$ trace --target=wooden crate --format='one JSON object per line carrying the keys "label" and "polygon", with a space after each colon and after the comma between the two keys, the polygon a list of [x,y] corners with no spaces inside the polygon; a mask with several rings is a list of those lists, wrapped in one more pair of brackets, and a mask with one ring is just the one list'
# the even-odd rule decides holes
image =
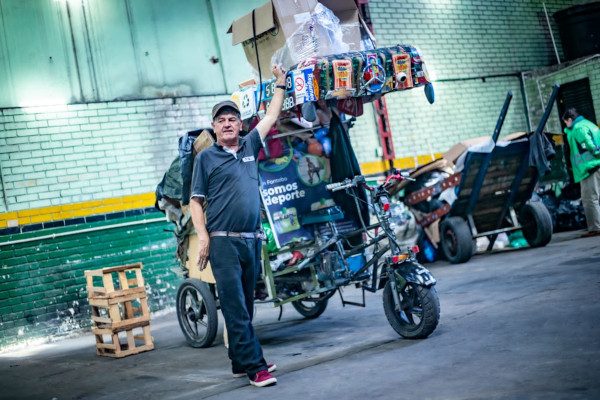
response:
{"label": "wooden crate", "polygon": [[145,293],[145,282],[141,272],[142,268],[142,263],[136,263],[127,265],[113,267],[109,267],[96,270],[86,270],[85,273],[87,284],[86,288],[88,293],[89,298],[99,297],[106,298],[118,297],[138,293]]}
{"label": "wooden crate", "polygon": [[98,355],[118,358],[127,356],[154,349],[153,339],[150,333],[150,321],[132,325],[126,328],[109,329],[95,328],[92,329],[96,339],[96,349]]}
{"label": "wooden crate", "polygon": [[[147,302],[147,294],[145,290],[145,283],[141,272],[143,264],[137,263],[128,265],[85,271],[89,304],[92,309],[93,333],[96,338],[96,347],[98,355],[114,357],[122,357],[153,349],[153,342],[150,332],[150,312]],[[142,331],[136,335],[133,330]]]}
{"label": "wooden crate", "polygon": [[92,308],[92,320],[96,327],[108,329],[120,329],[140,323],[150,321],[150,313],[147,301],[147,296],[145,292],[143,293],[133,293],[125,296],[115,297],[95,297],[89,299],[89,304]]}

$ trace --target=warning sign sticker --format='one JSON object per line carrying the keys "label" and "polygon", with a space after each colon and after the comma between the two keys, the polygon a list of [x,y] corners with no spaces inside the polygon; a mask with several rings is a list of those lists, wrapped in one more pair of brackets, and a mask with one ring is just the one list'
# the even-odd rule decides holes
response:
{"label": "warning sign sticker", "polygon": [[294,85],[295,94],[296,100],[296,104],[300,104],[311,101],[316,101],[315,93],[312,87],[313,77],[313,67],[293,71]]}

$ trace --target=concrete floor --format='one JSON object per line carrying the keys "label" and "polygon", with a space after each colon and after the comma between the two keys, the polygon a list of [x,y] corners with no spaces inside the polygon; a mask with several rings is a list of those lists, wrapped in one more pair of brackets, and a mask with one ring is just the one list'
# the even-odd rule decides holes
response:
{"label": "concrete floor", "polygon": [[[401,339],[388,324],[383,312],[380,292],[366,295],[367,308],[342,307],[338,296],[331,299],[327,311],[316,320],[303,320],[291,306],[284,307],[282,320],[277,322],[278,310],[265,305],[258,306],[255,324],[268,362],[278,363],[278,385],[267,388],[253,388],[244,378],[232,379],[226,350],[220,335],[214,345],[207,349],[193,349],[187,345],[178,325],[174,311],[153,316],[152,329],[156,350],[117,360],[95,355],[93,336],[88,335],[14,352],[0,354],[0,399],[196,399],[209,397],[213,399],[392,399],[600,399],[600,242],[598,238],[579,239],[580,231],[556,234],[546,248],[510,250],[476,256],[466,264],[454,265],[442,262],[427,265],[438,279],[437,288],[441,304],[441,321],[436,331],[428,339],[413,341]],[[357,302],[361,295],[357,289],[345,289],[344,296]]]}

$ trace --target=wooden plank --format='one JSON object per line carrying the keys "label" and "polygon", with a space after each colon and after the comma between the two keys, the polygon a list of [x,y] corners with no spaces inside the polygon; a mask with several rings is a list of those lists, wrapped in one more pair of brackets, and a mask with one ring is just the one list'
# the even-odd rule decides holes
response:
{"label": "wooden plank", "polygon": [[[90,288],[87,288],[89,298],[93,298],[101,300],[115,298],[132,296],[133,295],[138,295],[142,294],[145,296],[146,292],[145,287],[136,287],[123,290],[116,290],[110,293],[102,292],[95,290],[90,291]],[[96,287],[92,289],[98,289]]]}
{"label": "wooden plank", "polygon": [[125,295],[117,297],[94,297],[89,299],[89,304],[95,306],[107,308],[111,305],[125,302],[127,301],[143,299],[147,298],[147,295],[144,290],[139,290],[136,288],[131,292],[129,292]]}
{"label": "wooden plank", "polygon": [[108,311],[110,318],[111,319],[113,323],[117,323],[121,321],[121,313],[118,304],[114,304],[109,306]]}
{"label": "wooden plank", "polygon": [[123,332],[129,330],[146,326],[150,326],[150,320],[143,317],[139,317],[133,321],[128,321],[126,324],[125,322],[117,326],[114,325],[114,321],[112,327],[92,327],[92,332],[99,335],[103,334],[104,335],[109,335],[115,333]]}
{"label": "wooden plank", "polygon": [[109,273],[122,271],[139,268],[140,269],[142,268],[142,264],[143,263],[139,262],[137,263],[120,266],[102,268],[101,270],[103,274],[107,274]]}
{"label": "wooden plank", "polygon": [[102,277],[103,285],[106,292],[114,292],[115,289],[114,286],[111,274],[104,274]]}
{"label": "wooden plank", "polygon": [[124,271],[118,271],[118,276],[119,286],[121,290],[124,290],[129,289],[128,278],[127,280],[126,272]]}
{"label": "wooden plank", "polygon": [[111,319],[106,317],[93,316],[91,317],[92,321],[93,321],[97,323],[108,324],[112,324],[112,320]]}
{"label": "wooden plank", "polygon": [[117,350],[116,349],[116,345],[114,344],[100,343],[95,346],[99,349]]}
{"label": "wooden plank", "polygon": [[[150,333],[150,328],[149,324],[142,326],[142,335],[137,335],[132,331],[136,328],[127,329],[126,332],[125,342],[121,342],[117,331],[112,331],[112,333],[104,333],[108,330],[95,329],[97,342],[96,349],[98,355],[118,358],[136,354],[154,349],[153,339]],[[102,333],[112,337],[112,343],[103,343]],[[143,342],[139,344],[136,342]]]}
{"label": "wooden plank", "polygon": [[126,331],[127,337],[127,341],[128,349],[133,349],[136,347],[135,342],[134,336],[133,334],[133,330],[128,330]]}

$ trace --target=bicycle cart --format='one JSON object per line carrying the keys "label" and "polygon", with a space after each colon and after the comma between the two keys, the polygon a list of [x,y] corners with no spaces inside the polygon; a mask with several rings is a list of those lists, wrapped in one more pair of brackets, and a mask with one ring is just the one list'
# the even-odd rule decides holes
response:
{"label": "bicycle cart", "polygon": [[[340,288],[350,285],[362,288],[364,301],[359,303],[342,300],[344,305],[365,306],[365,293],[383,289],[383,307],[389,323],[398,334],[409,339],[425,338],[434,331],[439,321],[439,304],[433,275],[415,260],[416,248],[401,248],[390,225],[389,183],[395,180],[411,179],[393,170],[387,180],[376,186],[367,185],[353,151],[348,134],[353,120],[343,116],[361,116],[363,103],[377,101],[386,93],[424,86],[426,98],[433,103],[433,90],[418,50],[411,46],[398,45],[394,47],[315,58],[291,68],[286,80],[286,93],[278,131],[269,134],[259,160],[260,190],[263,208],[263,227],[269,239],[263,243],[261,276],[256,286],[255,302],[279,307],[290,303],[304,318],[316,318],[325,311],[328,301]],[[219,301],[214,280],[209,268],[201,272],[197,268],[197,238],[186,206],[191,179],[191,169],[195,152],[211,144],[210,132],[200,130],[189,133],[180,139],[180,160],[176,160],[157,189],[157,202],[176,224],[174,232],[178,242],[178,254],[184,279],[177,293],[176,306],[179,323],[188,343],[194,347],[206,347],[212,344],[217,334]],[[242,120],[251,130],[251,121],[269,104],[275,88],[275,80],[243,88],[231,96],[240,103]],[[371,225],[371,215],[378,220]]]}

